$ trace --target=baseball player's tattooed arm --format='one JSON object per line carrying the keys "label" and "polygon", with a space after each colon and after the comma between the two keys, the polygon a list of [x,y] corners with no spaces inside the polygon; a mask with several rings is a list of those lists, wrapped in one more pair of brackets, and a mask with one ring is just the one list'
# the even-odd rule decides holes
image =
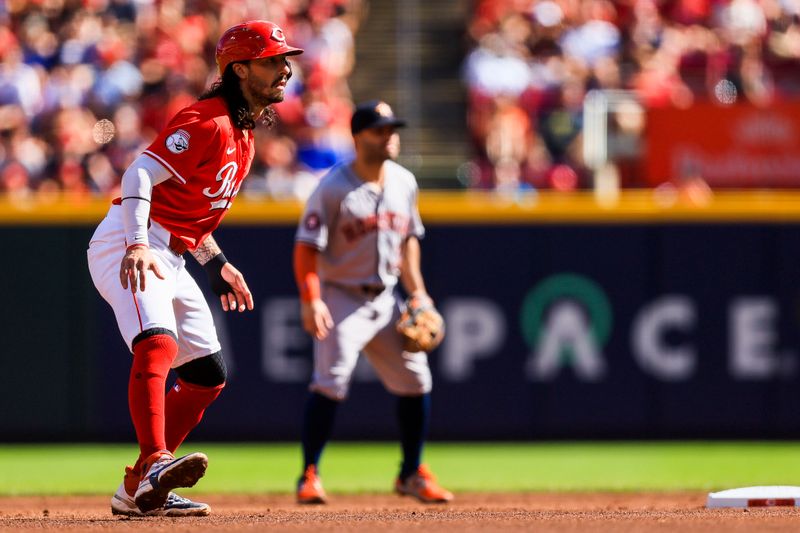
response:
{"label": "baseball player's tattooed arm", "polygon": [[192,254],[198,262],[206,270],[213,292],[219,296],[223,311],[233,311],[238,309],[240,313],[246,310],[253,310],[254,306],[253,297],[241,272],[228,262],[212,235],[208,235]]}
{"label": "baseball player's tattooed arm", "polygon": [[196,251],[190,252],[200,265],[205,265],[208,261],[222,253],[222,251],[211,234],[197,247]]}

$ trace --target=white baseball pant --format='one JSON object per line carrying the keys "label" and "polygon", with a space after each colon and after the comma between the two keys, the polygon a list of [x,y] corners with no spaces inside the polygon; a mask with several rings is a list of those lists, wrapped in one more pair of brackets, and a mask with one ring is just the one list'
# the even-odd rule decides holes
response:
{"label": "white baseball pant", "polygon": [[106,217],[99,225],[91,239],[87,254],[90,273],[94,284],[101,295],[112,307],[122,336],[131,352],[133,339],[143,331],[153,328],[165,328],[176,334],[179,351],[172,367],[177,367],[195,359],[220,351],[220,347],[209,306],[196,282],[186,270],[184,258],[175,254],[169,247],[170,233],[152,220],[148,233],[150,248],[165,278],[161,281],[151,270],[146,273],[146,290],[133,293],[130,288],[123,289],[120,280],[120,264],[126,250],[125,233],[120,206],[112,205]]}
{"label": "white baseball pant", "polygon": [[424,352],[407,352],[403,350],[403,337],[394,329],[400,314],[400,300],[392,290],[388,289],[373,299],[355,289],[349,289],[324,283],[321,296],[330,310],[334,323],[334,328],[324,340],[314,342],[314,371],[310,389],[340,401],[347,396],[352,375],[360,353],[364,353],[387,390],[394,394],[411,396],[427,393],[432,389],[432,379],[427,356]]}

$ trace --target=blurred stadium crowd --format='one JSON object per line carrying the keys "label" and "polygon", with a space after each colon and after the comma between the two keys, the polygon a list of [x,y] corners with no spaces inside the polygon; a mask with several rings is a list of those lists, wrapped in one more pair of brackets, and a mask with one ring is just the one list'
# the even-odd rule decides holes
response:
{"label": "blurred stadium crowd", "polygon": [[[245,19],[266,18],[284,27],[292,44],[306,49],[306,53],[293,59],[294,72],[285,102],[276,106],[280,119],[276,129],[258,131],[256,158],[244,194],[305,199],[324,171],[353,152],[348,122],[353,103],[348,81],[354,66],[354,40],[365,15],[367,0],[10,0],[0,5],[0,191],[16,197],[50,193],[115,195],[123,170],[176,111],[191,102],[217,77],[213,47],[224,29]],[[623,90],[635,95],[638,107],[617,115],[614,126],[633,138],[641,137],[644,126],[642,109],[674,106],[682,109],[704,99],[726,104],[737,98],[761,106],[800,95],[800,0],[472,0],[464,23],[468,42],[462,72],[467,89],[468,130],[474,155],[468,186],[502,190],[550,189],[569,190],[592,187],[594,178],[582,154],[584,98],[591,89]],[[621,187],[644,186],[623,168]]]}
{"label": "blurred stadium crowd", "polygon": [[350,154],[349,112],[353,104],[347,80],[354,63],[354,39],[362,12],[360,0],[284,0],[267,2],[251,0],[9,0],[0,5],[0,191],[18,199],[37,194],[59,193],[79,197],[91,194],[115,195],[124,169],[155,136],[178,109],[194,101],[218,75],[213,53],[220,34],[228,27],[245,20],[261,18],[276,22],[285,30],[292,45],[304,48],[306,53],[292,59],[293,73],[284,102],[278,106],[279,127],[257,134],[256,158],[246,185],[248,194],[266,194],[276,198],[304,198],[327,167]]}
{"label": "blurred stadium crowd", "polygon": [[[583,104],[587,92],[595,89],[632,91],[643,108],[675,106],[685,108],[697,101],[713,99],[722,105],[738,100],[761,106],[796,97],[800,92],[800,2],[793,0],[475,0],[467,31],[471,44],[462,72],[468,86],[469,131],[477,158],[472,186],[510,190],[549,188],[568,190],[590,186],[592,177],[582,158]],[[640,136],[644,122],[631,112],[619,127]],[[640,186],[633,173],[623,176],[621,186]]]}

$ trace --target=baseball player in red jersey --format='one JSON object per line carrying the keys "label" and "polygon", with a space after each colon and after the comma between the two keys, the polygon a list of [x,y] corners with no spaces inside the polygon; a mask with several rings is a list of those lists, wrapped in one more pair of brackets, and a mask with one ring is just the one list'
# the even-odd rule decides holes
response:
{"label": "baseball player in red jersey", "polygon": [[[173,454],[202,417],[206,408],[220,393],[226,381],[226,370],[209,307],[195,281],[186,270],[183,255],[188,250],[205,269],[224,311],[253,310],[253,298],[241,273],[227,260],[212,235],[232,204],[254,157],[253,130],[257,121],[271,123],[275,114],[269,106],[283,100],[285,87],[292,73],[288,57],[304,52],[288,45],[281,29],[268,21],[251,21],[231,27],[220,38],[215,54],[221,78],[192,105],[182,110],[123,174],[121,198],[117,198],[93,235],[87,253],[90,272],[96,288],[113,309],[121,334],[133,354],[128,391],[129,408],[141,452],[133,467],[126,467],[124,480],[111,500],[112,513],[125,515],[194,516],[210,514],[210,506],[177,496],[172,489],[193,486],[205,473],[208,457],[198,452],[175,458]],[[165,396],[166,378],[171,367],[178,375],[174,385]]]}

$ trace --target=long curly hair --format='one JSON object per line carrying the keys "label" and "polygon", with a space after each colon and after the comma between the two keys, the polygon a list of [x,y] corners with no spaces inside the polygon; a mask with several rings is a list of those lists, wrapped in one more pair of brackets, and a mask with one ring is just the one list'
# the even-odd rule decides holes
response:
{"label": "long curly hair", "polygon": [[[255,128],[257,124],[250,109],[249,105],[242,92],[239,78],[233,70],[231,62],[226,68],[221,78],[216,81],[204,92],[199,96],[198,100],[203,100],[221,96],[225,102],[235,126],[240,129],[251,130]],[[269,105],[257,120],[268,127],[272,126],[276,120],[276,113]]]}

